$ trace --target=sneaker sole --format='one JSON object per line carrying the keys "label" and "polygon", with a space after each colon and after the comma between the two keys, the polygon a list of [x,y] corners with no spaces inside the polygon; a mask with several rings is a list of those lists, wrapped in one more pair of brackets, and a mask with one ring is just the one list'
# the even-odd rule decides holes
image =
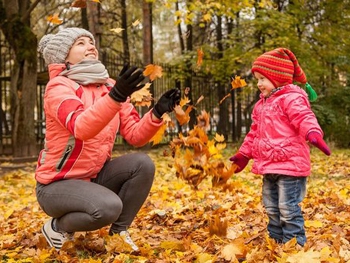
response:
{"label": "sneaker sole", "polygon": [[55,248],[56,250],[60,250],[61,248],[61,246],[57,246],[52,242],[50,238],[46,232],[44,228],[44,225],[41,230],[45,238],[51,247]]}

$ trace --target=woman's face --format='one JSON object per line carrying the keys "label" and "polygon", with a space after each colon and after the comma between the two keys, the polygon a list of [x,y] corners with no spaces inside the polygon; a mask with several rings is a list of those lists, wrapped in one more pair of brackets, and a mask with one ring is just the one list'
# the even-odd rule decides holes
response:
{"label": "woman's face", "polygon": [[79,38],[78,38],[73,45],[70,50],[65,61],[70,63],[71,64],[75,64],[80,62],[81,60],[86,59],[98,59],[98,52],[93,42],[89,37],[83,36]]}
{"label": "woman's face", "polygon": [[255,72],[254,75],[258,82],[257,85],[260,91],[263,95],[265,98],[269,96],[272,90],[276,89],[275,88],[272,82],[267,78],[263,75],[257,72]]}

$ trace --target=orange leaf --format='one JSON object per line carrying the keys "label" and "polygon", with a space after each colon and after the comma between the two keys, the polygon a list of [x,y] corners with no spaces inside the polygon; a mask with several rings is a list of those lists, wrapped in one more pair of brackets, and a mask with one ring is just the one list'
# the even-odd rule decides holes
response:
{"label": "orange leaf", "polygon": [[190,105],[186,110],[187,111],[183,111],[183,109],[179,106],[181,105],[177,105],[174,109],[176,118],[181,126],[189,122],[190,118],[189,114],[190,112],[193,108],[194,107]]}
{"label": "orange leaf", "polygon": [[152,94],[151,94],[149,89],[151,85],[151,83],[146,83],[144,87],[141,89],[131,94],[131,101],[133,104],[134,102],[136,106],[145,106],[149,107],[150,106],[153,99]]}
{"label": "orange leaf", "polygon": [[244,79],[241,79],[240,76],[236,76],[235,79],[233,79],[231,83],[232,89],[234,89],[246,86],[247,85]]}
{"label": "orange leaf", "polygon": [[54,24],[58,24],[56,25],[62,24],[63,20],[61,20],[58,16],[58,14],[53,14],[55,15],[50,15],[47,17],[47,21],[52,23]]}
{"label": "orange leaf", "polygon": [[159,144],[162,140],[162,139],[167,127],[167,125],[165,122],[156,133],[150,140],[150,142],[153,142],[153,145]]}
{"label": "orange leaf", "polygon": [[150,80],[152,81],[156,79],[157,78],[161,78],[162,76],[162,67],[157,65],[151,64],[150,64],[146,66],[146,68],[143,73],[145,77],[146,76],[149,76]]}
{"label": "orange leaf", "polygon": [[220,100],[219,104],[223,104],[221,103],[227,98],[231,96],[230,92],[229,94],[228,94]]}
{"label": "orange leaf", "polygon": [[213,221],[212,219],[209,225],[209,232],[211,236],[214,235],[216,235],[220,237],[225,237],[227,233],[227,230],[228,224],[227,220],[221,220],[220,216],[218,215],[216,215]]}
{"label": "orange leaf", "polygon": [[204,53],[201,48],[199,49],[197,49],[197,66],[200,67],[202,65]]}

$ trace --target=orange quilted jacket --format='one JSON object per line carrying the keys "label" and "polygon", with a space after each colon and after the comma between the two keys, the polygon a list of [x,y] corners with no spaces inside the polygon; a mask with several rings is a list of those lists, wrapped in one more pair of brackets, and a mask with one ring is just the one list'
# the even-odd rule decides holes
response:
{"label": "orange quilted jacket", "polygon": [[50,64],[49,68],[50,80],[46,87],[44,98],[44,107],[46,119],[46,127],[45,146],[39,155],[35,176],[36,180],[44,185],[55,181],[65,179],[76,179],[89,180],[97,176],[106,161],[110,159],[116,135],[118,131],[129,144],[140,147],[148,143],[149,141],[162,125],[162,121],[156,122],[152,120],[150,111],[141,118],[132,104],[128,101],[124,103],[117,103],[107,94],[116,81],[109,79],[105,85],[90,84],[85,86],[80,85],[66,77],[57,75],[65,68],[65,64]]}

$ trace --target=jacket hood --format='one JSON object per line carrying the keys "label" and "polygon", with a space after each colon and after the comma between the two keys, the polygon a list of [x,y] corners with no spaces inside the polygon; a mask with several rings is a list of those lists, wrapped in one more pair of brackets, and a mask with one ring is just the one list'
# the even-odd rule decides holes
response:
{"label": "jacket hood", "polygon": [[48,67],[49,75],[49,79],[51,79],[59,75],[62,71],[66,69],[66,65],[64,64],[49,64]]}

